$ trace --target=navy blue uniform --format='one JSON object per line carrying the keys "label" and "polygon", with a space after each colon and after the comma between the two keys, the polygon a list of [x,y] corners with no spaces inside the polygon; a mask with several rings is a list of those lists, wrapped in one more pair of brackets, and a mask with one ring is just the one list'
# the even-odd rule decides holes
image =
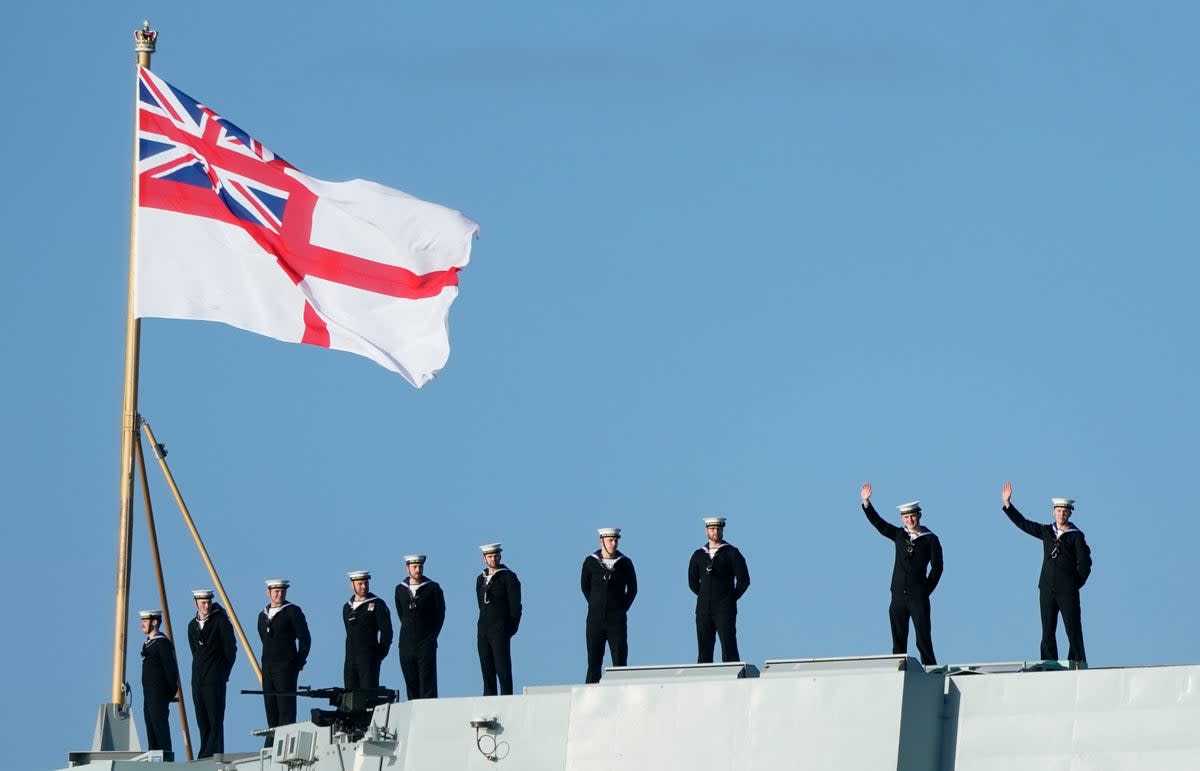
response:
{"label": "navy blue uniform", "polygon": [[262,643],[262,664],[264,701],[268,727],[290,724],[296,722],[297,698],[294,694],[297,688],[299,672],[304,668],[311,648],[311,638],[305,616],[299,606],[286,602],[271,617],[269,605],[260,612],[257,625],[259,636]]}
{"label": "navy blue uniform", "polygon": [[1024,518],[1012,504],[1003,509],[1008,518],[1025,533],[1042,541],[1043,559],[1038,586],[1042,635],[1040,653],[1042,659],[1058,660],[1058,649],[1056,637],[1057,617],[1061,614],[1069,645],[1068,661],[1086,662],[1081,620],[1080,589],[1086,582],[1092,569],[1091,553],[1082,531],[1070,524],[1062,531],[1057,531],[1055,525],[1034,523]]}
{"label": "navy blue uniform", "polygon": [[586,683],[600,682],[605,643],[609,646],[613,666],[626,666],[628,661],[627,626],[627,613],[637,595],[637,579],[633,563],[627,556],[618,551],[611,569],[604,564],[601,557],[602,552],[598,550],[584,559],[581,571],[581,590],[588,604],[585,631],[587,666]]}
{"label": "navy blue uniform", "polygon": [[517,633],[522,613],[520,582],[516,574],[501,564],[488,581],[486,569],[477,577],[475,586],[479,611],[477,626],[477,646],[483,681],[483,695],[510,695],[513,691],[513,681],[511,651],[511,638]]}
{"label": "navy blue uniform", "polygon": [[192,658],[191,688],[201,744],[196,758],[204,758],[224,752],[223,725],[226,703],[226,688],[236,655],[236,644],[232,624],[222,607],[213,603],[209,614],[202,627],[198,616],[193,618],[188,624],[188,640]]}
{"label": "navy blue uniform", "polygon": [[916,538],[911,538],[906,529],[889,523],[881,518],[871,503],[862,505],[868,520],[882,536],[895,543],[895,559],[890,587],[891,595],[889,613],[894,655],[907,653],[908,632],[910,618],[916,634],[916,644],[923,665],[936,665],[931,635],[931,619],[929,598],[937,586],[943,572],[943,559],[942,548],[938,537],[923,526]]}
{"label": "navy blue uniform", "polygon": [[395,603],[400,626],[397,645],[401,670],[405,681],[408,700],[437,697],[437,647],[438,637],[444,623],[446,608],[444,594],[440,585],[436,582],[424,578],[413,592],[405,581],[395,588]]}
{"label": "navy blue uniform", "polygon": [[177,662],[172,642],[159,631],[145,640],[141,650],[142,670],[143,709],[146,728],[148,749],[171,752],[172,746],[169,724],[169,704],[178,691],[179,683]]}
{"label": "navy blue uniform", "polygon": [[394,636],[389,609],[379,597],[369,592],[363,601],[357,603],[353,596],[343,605],[342,613],[346,634],[344,674],[344,687],[348,690],[375,688],[379,686],[381,664],[390,648]]}
{"label": "navy blue uniform", "polygon": [[723,662],[741,661],[736,638],[737,602],[749,588],[750,578],[746,561],[739,550],[726,542],[722,542],[715,553],[710,555],[707,545],[696,550],[689,561],[688,572],[689,589],[697,596],[696,623],[698,650],[697,663],[712,663],[716,640],[720,636]]}

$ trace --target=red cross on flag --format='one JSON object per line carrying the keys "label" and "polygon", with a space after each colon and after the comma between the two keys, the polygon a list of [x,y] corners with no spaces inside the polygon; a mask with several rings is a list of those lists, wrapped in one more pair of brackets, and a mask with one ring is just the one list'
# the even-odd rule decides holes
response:
{"label": "red cross on flag", "polygon": [[139,67],[137,200],[134,298],[135,316],[217,321],[274,338],[358,353],[401,375],[418,388],[434,377],[447,361],[449,353],[447,315],[457,292],[459,270],[466,266],[479,225],[456,211],[369,181],[327,182],[305,175],[224,118],[145,69]]}

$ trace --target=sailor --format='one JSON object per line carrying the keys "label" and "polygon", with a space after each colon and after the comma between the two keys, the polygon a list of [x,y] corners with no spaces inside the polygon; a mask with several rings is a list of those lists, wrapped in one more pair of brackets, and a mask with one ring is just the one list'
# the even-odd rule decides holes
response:
{"label": "sailor", "polygon": [[919,501],[912,501],[898,506],[903,527],[895,526],[883,520],[871,504],[872,486],[866,482],[861,489],[862,508],[869,522],[881,535],[895,544],[895,558],[891,581],[891,599],[889,610],[893,654],[906,654],[910,619],[916,635],[916,644],[922,664],[928,666],[936,664],[931,635],[930,597],[940,580],[943,570],[942,548],[938,537],[920,523],[922,512]]}
{"label": "sailor", "polygon": [[613,666],[622,667],[628,664],[627,625],[627,613],[637,595],[637,578],[632,561],[617,548],[621,532],[619,528],[598,528],[600,548],[584,559],[581,572],[581,589],[588,606],[585,628],[587,663],[586,683],[596,683],[600,681],[605,645],[607,640]]}
{"label": "sailor", "polygon": [[146,728],[148,749],[171,752],[172,747],[169,723],[169,703],[175,700],[179,687],[177,662],[172,642],[160,630],[162,610],[145,610],[139,612],[141,628],[146,637],[141,650],[142,670],[143,709]]}
{"label": "sailor", "polygon": [[424,574],[425,554],[413,554],[404,556],[408,576],[395,588],[395,603],[400,627],[397,645],[401,670],[405,681],[408,699],[437,698],[437,641],[444,622],[446,609],[443,591],[438,583],[427,578]]}
{"label": "sailor", "polygon": [[737,602],[749,588],[750,580],[746,561],[738,549],[724,540],[723,535],[726,522],[725,517],[708,517],[703,519],[708,542],[692,554],[688,567],[688,586],[696,597],[696,626],[698,649],[697,663],[712,663],[716,639],[720,637],[723,662],[740,661],[736,637]]}
{"label": "sailor", "polygon": [[[276,578],[266,580],[266,593],[270,603],[258,614],[257,627],[262,646],[262,666],[264,701],[268,727],[272,728],[296,722],[297,702],[296,693],[299,673],[305,666],[311,647],[311,638],[305,616],[300,607],[287,601],[287,595],[290,584],[289,580]],[[268,734],[265,743],[269,748],[273,743],[273,736]]]}
{"label": "sailor", "polygon": [[188,624],[188,640],[192,658],[191,687],[200,741],[197,758],[205,758],[224,753],[223,726],[226,703],[226,687],[237,654],[233,627],[224,609],[213,601],[214,593],[209,589],[197,589],[192,592],[197,614]]}
{"label": "sailor", "polygon": [[1069,522],[1074,510],[1075,500],[1067,498],[1051,498],[1054,520],[1053,524],[1038,524],[1025,519],[1012,503],[1012,483],[1007,481],[1002,488],[1003,511],[1016,526],[1029,535],[1042,541],[1043,549],[1043,561],[1039,578],[1040,610],[1042,633],[1040,652],[1042,660],[1058,660],[1058,649],[1056,637],[1057,617],[1061,613],[1069,645],[1067,660],[1084,663],[1086,659],[1081,621],[1080,590],[1089,577],[1092,567],[1091,553],[1082,531]]}
{"label": "sailor", "polygon": [[381,664],[391,646],[393,634],[390,612],[384,601],[370,591],[370,571],[360,570],[347,573],[353,594],[343,606],[342,615],[346,633],[344,676],[344,685],[347,690],[379,688]]}
{"label": "sailor", "polygon": [[485,568],[477,578],[475,587],[479,612],[477,627],[477,645],[484,687],[483,695],[512,695],[513,683],[511,652],[511,639],[517,632],[522,615],[521,584],[516,574],[501,563],[502,543],[480,545]]}

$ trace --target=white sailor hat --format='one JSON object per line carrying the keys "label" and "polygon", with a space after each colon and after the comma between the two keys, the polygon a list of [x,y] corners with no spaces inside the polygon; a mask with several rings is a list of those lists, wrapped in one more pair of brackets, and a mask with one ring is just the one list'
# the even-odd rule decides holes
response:
{"label": "white sailor hat", "polygon": [[1053,508],[1065,508],[1070,510],[1074,509],[1075,499],[1055,497],[1051,499]]}
{"label": "white sailor hat", "polygon": [[620,537],[621,529],[612,527],[605,527],[603,528],[599,528],[597,532],[602,537]]}
{"label": "white sailor hat", "polygon": [[141,610],[139,613],[139,618],[143,620],[152,619],[162,619],[162,610]]}
{"label": "white sailor hat", "polygon": [[500,553],[502,550],[502,545],[499,541],[495,543],[484,544],[479,546],[480,551],[485,555],[495,553]]}
{"label": "white sailor hat", "polygon": [[915,500],[901,504],[897,508],[901,514],[921,513],[920,500]]}
{"label": "white sailor hat", "polygon": [[727,518],[719,516],[711,516],[703,518],[703,521],[706,527],[725,527]]}
{"label": "white sailor hat", "polygon": [[271,579],[267,579],[265,582],[267,588],[270,589],[280,588],[285,589],[289,588],[290,582],[288,579],[275,578]]}
{"label": "white sailor hat", "polygon": [[364,580],[370,580],[371,576],[370,572],[366,570],[357,570],[346,573],[348,577],[351,581]]}
{"label": "white sailor hat", "polygon": [[427,557],[423,554],[411,554],[404,557],[405,564],[425,564]]}
{"label": "white sailor hat", "polygon": [[193,589],[192,593],[194,600],[205,599],[213,599],[214,595],[214,591],[210,589]]}

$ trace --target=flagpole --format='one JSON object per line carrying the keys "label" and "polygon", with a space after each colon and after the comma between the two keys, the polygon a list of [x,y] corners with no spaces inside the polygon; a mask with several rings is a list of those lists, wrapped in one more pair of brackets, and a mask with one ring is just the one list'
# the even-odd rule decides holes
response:
{"label": "flagpole", "polygon": [[[134,444],[135,458],[138,469],[146,515],[150,550],[156,573],[160,602],[163,613],[163,629],[174,647],[176,638],[173,631],[169,600],[166,589],[149,486],[144,457],[144,450],[139,434]],[[179,677],[176,692],[177,703],[183,736],[186,758],[189,762],[194,759],[186,708],[182,685],[183,680]]]}
{"label": "flagpole", "polygon": [[234,607],[229,598],[176,482],[165,457],[166,453],[163,445],[158,443],[149,423],[143,419],[139,422],[157,460],[193,540],[213,582],[215,590],[231,620],[235,632],[244,649],[246,657],[261,687],[263,681],[262,670],[241,624]]}
{"label": "flagpole", "polygon": [[[122,412],[121,419],[121,455],[119,477],[120,510],[119,514],[114,626],[114,638],[112,684],[112,703],[119,706],[125,704],[125,678],[132,534],[132,512],[134,492],[134,444],[137,434],[137,395],[140,342],[140,322],[135,315],[135,264],[137,225],[137,148],[137,101],[135,96],[133,143],[130,237]],[[134,32],[138,66],[149,68],[156,45],[157,32],[150,29],[149,22],[145,20],[141,29]]]}

